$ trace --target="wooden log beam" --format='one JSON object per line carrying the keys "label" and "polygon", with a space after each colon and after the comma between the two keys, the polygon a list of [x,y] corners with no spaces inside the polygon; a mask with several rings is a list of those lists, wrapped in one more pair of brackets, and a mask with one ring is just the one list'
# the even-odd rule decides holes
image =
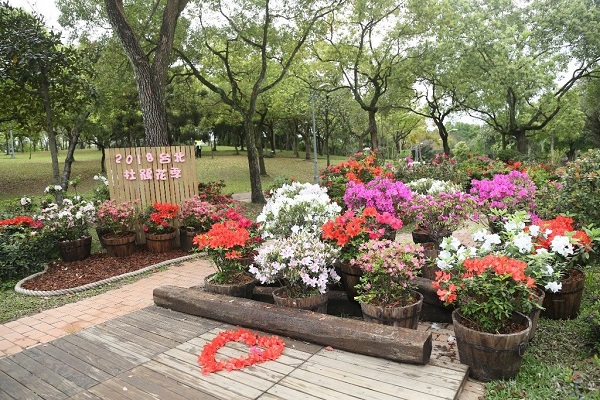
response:
{"label": "wooden log beam", "polygon": [[193,315],[272,333],[352,352],[413,364],[428,364],[432,349],[432,338],[430,332],[426,332],[371,323],[367,322],[274,305],[246,299],[213,294],[197,289],[191,289],[174,286],[163,286],[153,290],[154,302],[158,306]]}

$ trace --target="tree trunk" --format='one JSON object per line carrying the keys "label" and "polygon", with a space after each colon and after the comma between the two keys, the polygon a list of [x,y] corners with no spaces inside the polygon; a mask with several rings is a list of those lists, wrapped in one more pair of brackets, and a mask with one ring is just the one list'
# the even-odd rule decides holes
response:
{"label": "tree trunk", "polygon": [[526,154],[527,152],[527,144],[526,131],[522,129],[518,129],[514,134],[514,135],[516,139],[517,146],[517,150],[521,153]]}
{"label": "tree trunk", "polygon": [[[42,83],[40,89],[40,95],[43,100],[44,110],[45,108],[46,128],[48,135],[48,140],[51,157],[53,184],[60,185],[60,175],[57,145],[53,124],[49,88],[49,84],[47,79],[45,67],[41,66]],[[62,204],[63,196],[62,191],[54,191],[55,200],[57,204]]]}
{"label": "tree trunk", "polygon": [[190,0],[167,0],[163,13],[163,17],[154,58],[151,65],[147,55],[142,48],[135,33],[127,21],[124,13],[122,0],[105,0],[105,6],[110,23],[120,40],[134,70],[144,126],[147,146],[165,146],[169,145],[166,110],[165,89],[168,68],[171,62],[171,56],[176,25],[180,14]]}
{"label": "tree trunk", "polygon": [[259,156],[255,141],[256,135],[255,130],[255,126],[252,121],[252,118],[245,116],[244,121],[244,127],[246,139],[247,154],[249,169],[251,188],[251,202],[257,204],[262,204],[266,203],[262,189],[260,174],[259,160]]}
{"label": "tree trunk", "polygon": [[369,126],[370,142],[371,150],[375,152],[377,152],[378,148],[378,129],[376,121],[376,110],[369,110],[368,114],[369,118]]}

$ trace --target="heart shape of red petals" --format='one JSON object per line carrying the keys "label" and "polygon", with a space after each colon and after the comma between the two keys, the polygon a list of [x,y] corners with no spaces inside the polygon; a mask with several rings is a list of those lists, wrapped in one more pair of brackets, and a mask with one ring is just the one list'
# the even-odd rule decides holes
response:
{"label": "heart shape of red petals", "polygon": [[[276,336],[268,336],[260,335],[243,328],[239,328],[235,331],[225,331],[221,332],[210,342],[205,344],[198,359],[203,374],[207,374],[225,369],[226,371],[238,370],[255,364],[277,359],[281,354],[285,345],[282,339]],[[233,341],[242,342],[250,346],[250,350],[247,356],[217,361],[215,357],[218,350],[229,342]]]}

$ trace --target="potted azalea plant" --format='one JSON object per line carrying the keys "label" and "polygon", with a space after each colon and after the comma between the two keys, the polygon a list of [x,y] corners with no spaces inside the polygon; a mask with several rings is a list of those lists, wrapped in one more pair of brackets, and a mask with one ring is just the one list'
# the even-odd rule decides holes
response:
{"label": "potted azalea plant", "polygon": [[225,294],[232,296],[251,298],[255,283],[254,279],[247,271],[248,263],[245,261],[249,254],[253,254],[262,241],[253,222],[232,210],[226,214],[233,218],[228,218],[213,224],[207,233],[201,233],[195,237],[193,242],[199,250],[205,250],[218,271],[205,278],[205,290],[211,292]]}
{"label": "potted azalea plant", "polygon": [[134,252],[136,232],[132,229],[137,217],[137,214],[134,202],[126,201],[118,204],[115,200],[106,200],[97,207],[96,212],[96,230],[104,233],[99,237],[100,241],[106,249],[107,253],[111,256],[121,257],[130,255]]}
{"label": "potted azalea plant", "polygon": [[531,319],[520,312],[529,312],[539,306],[532,295],[536,280],[524,274],[528,263],[505,255],[491,253],[484,256],[477,256],[475,249],[467,250],[456,243],[447,250],[452,257],[447,257],[442,272],[438,270],[434,286],[441,301],[457,307],[451,314],[461,362],[470,366],[470,375],[476,379],[486,381],[497,379],[508,379],[514,377],[519,371],[522,357],[528,343],[531,326]]}
{"label": "potted azalea plant", "polygon": [[327,309],[328,295],[327,283],[338,282],[339,278],[333,266],[340,249],[329,243],[324,242],[317,233],[302,230],[285,237],[276,239],[268,243],[259,250],[249,271],[262,283],[272,283],[278,280],[282,281],[284,286],[275,290],[273,296],[275,303],[281,305],[312,310],[316,312],[326,313]]}
{"label": "potted azalea plant", "polygon": [[193,238],[203,232],[207,232],[215,221],[213,217],[218,211],[217,206],[203,200],[199,196],[195,196],[185,200],[179,211],[180,227],[180,241],[182,250],[189,252],[193,247]]}
{"label": "potted azalea plant", "polygon": [[388,213],[395,217],[400,217],[398,210],[403,208],[412,200],[413,194],[411,190],[403,183],[387,177],[378,176],[367,183],[351,181],[347,183],[344,198],[345,203],[348,209],[353,210],[357,210],[366,207],[373,207],[380,213]]}
{"label": "potted azalea plant", "polygon": [[95,220],[96,210],[93,203],[85,201],[74,201],[70,199],[64,199],[61,206],[55,203],[51,203],[42,209],[40,214],[35,218],[43,224],[43,229],[58,242],[58,246],[61,257],[64,261],[77,261],[89,257],[91,250],[91,237],[88,230]]}
{"label": "potted azalea plant", "polygon": [[420,314],[423,302],[423,295],[416,291],[416,286],[413,281],[425,263],[425,259],[422,247],[411,243],[405,244],[385,239],[381,240],[371,240],[360,245],[358,257],[350,261],[352,265],[361,269],[360,283],[356,287],[358,295],[355,299],[360,303],[364,320],[381,324],[417,329]]}
{"label": "potted azalea plant", "polygon": [[338,215],[341,209],[337,203],[331,202],[326,189],[318,185],[307,183],[292,182],[291,184],[285,184],[274,192],[257,218],[260,228],[261,235],[266,239],[288,237],[300,230],[312,232],[318,232],[324,223]]}
{"label": "potted azalea plant", "polygon": [[160,253],[170,251],[173,247],[176,234],[175,228],[172,224],[178,213],[179,208],[176,204],[156,202],[149,206],[140,214],[139,219],[145,233],[146,245],[149,251],[155,253]]}
{"label": "potted azalea plant", "polygon": [[322,227],[322,239],[329,243],[339,247],[340,251],[337,264],[343,285],[350,300],[354,300],[357,293],[355,287],[359,280],[362,273],[361,269],[352,265],[350,261],[358,256],[360,246],[370,240],[386,237],[387,232],[394,232],[402,227],[402,221],[387,212],[380,213],[373,207],[366,207],[355,211],[349,210],[334,219],[327,221]]}

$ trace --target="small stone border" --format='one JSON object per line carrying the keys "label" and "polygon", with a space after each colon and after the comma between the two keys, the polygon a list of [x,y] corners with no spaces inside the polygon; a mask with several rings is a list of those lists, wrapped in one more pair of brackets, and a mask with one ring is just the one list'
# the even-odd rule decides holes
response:
{"label": "small stone border", "polygon": [[43,271],[31,275],[19,281],[14,288],[17,293],[34,296],[51,296],[69,294],[79,292],[98,287],[99,286],[119,280],[141,274],[166,265],[189,260],[198,256],[197,254],[190,255],[164,261],[138,270],[115,276],[80,286],[71,288],[48,291],[38,291],[26,289],[22,287],[22,284],[29,280],[34,278],[46,272],[48,266],[45,267]]}

